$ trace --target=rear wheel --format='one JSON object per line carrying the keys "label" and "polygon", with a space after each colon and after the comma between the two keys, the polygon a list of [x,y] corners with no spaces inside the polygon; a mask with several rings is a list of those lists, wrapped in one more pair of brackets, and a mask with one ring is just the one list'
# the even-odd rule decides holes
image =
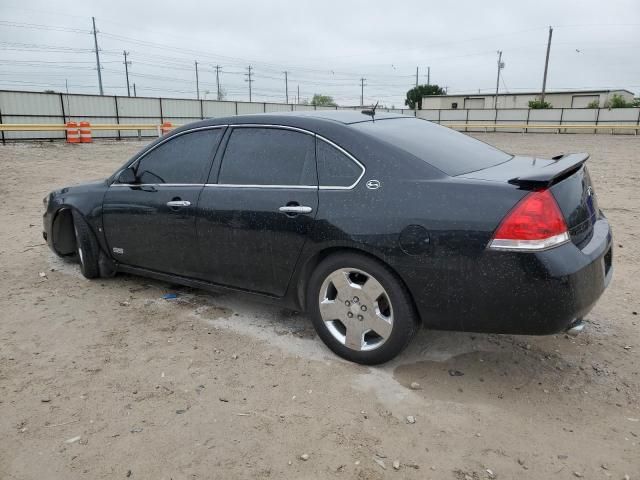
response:
{"label": "rear wheel", "polygon": [[417,318],[409,295],[404,286],[388,268],[379,262],[364,255],[348,253],[340,253],[323,260],[312,274],[308,287],[307,304],[317,333],[329,348],[338,355],[346,359],[363,364],[378,364],[390,360],[400,353],[408,344],[416,330]]}
{"label": "rear wheel", "polygon": [[100,277],[100,271],[98,262],[100,250],[95,236],[82,216],[77,212],[73,210],[73,220],[76,243],[76,248],[82,274],[89,279]]}

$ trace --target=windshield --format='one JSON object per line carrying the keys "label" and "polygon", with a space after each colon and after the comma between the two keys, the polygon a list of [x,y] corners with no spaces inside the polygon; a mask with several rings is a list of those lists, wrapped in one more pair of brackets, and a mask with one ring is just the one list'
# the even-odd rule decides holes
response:
{"label": "windshield", "polygon": [[355,128],[402,149],[439,169],[448,175],[454,176],[487,168],[509,160],[512,156],[494,147],[469,136],[425,120],[408,117],[357,123],[350,125]]}

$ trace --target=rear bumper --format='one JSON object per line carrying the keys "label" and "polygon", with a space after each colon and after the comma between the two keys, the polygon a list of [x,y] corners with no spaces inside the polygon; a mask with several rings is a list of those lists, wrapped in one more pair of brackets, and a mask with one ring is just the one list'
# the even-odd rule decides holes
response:
{"label": "rear bumper", "polygon": [[421,282],[418,289],[410,287],[424,323],[427,327],[436,329],[518,334],[549,334],[566,330],[575,319],[583,317],[591,310],[610,282],[613,274],[612,257],[612,235],[608,221],[603,216],[595,223],[592,239],[581,248],[569,243],[541,252],[532,253],[485,251],[479,258],[458,260],[457,276],[450,270],[439,275],[437,284]]}

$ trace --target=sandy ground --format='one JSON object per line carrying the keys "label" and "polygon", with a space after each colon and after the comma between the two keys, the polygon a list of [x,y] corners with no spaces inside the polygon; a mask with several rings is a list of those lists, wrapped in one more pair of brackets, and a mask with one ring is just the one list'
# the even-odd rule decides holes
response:
{"label": "sandy ground", "polygon": [[[129,276],[93,281],[84,280],[76,265],[56,259],[43,244],[41,233],[42,198],[50,189],[108,175],[142,145],[136,142],[104,142],[82,147],[58,143],[0,145],[2,207],[0,218],[0,479],[141,478],[145,479],[318,478],[500,479],[640,478],[640,316],[640,242],[639,138],[627,136],[484,134],[480,138],[514,153],[550,155],[587,150],[599,200],[615,229],[615,280],[588,318],[588,330],[575,340],[565,336],[523,337],[423,331],[396,361],[376,369],[339,361],[319,342],[306,317],[238,295],[214,295]],[[177,302],[161,299],[166,292],[178,292]]]}

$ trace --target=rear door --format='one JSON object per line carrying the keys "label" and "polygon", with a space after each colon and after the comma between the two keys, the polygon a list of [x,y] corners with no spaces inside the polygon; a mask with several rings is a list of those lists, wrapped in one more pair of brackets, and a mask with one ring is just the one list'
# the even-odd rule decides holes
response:
{"label": "rear door", "polygon": [[197,240],[195,230],[195,212],[199,197],[210,169],[214,154],[224,131],[220,128],[198,130],[174,136],[144,154],[135,163],[138,180],[135,184],[112,183],[105,195],[103,205],[103,225],[108,244],[115,258],[122,263],[161,272],[187,276],[193,276],[198,268]]}
{"label": "rear door", "polygon": [[203,278],[216,283],[278,296],[284,295],[302,248],[313,225],[318,205],[318,187],[315,154],[315,137],[311,134],[283,127],[235,126],[231,129],[221,161],[215,165],[211,177],[200,198],[197,222],[198,240]]}

